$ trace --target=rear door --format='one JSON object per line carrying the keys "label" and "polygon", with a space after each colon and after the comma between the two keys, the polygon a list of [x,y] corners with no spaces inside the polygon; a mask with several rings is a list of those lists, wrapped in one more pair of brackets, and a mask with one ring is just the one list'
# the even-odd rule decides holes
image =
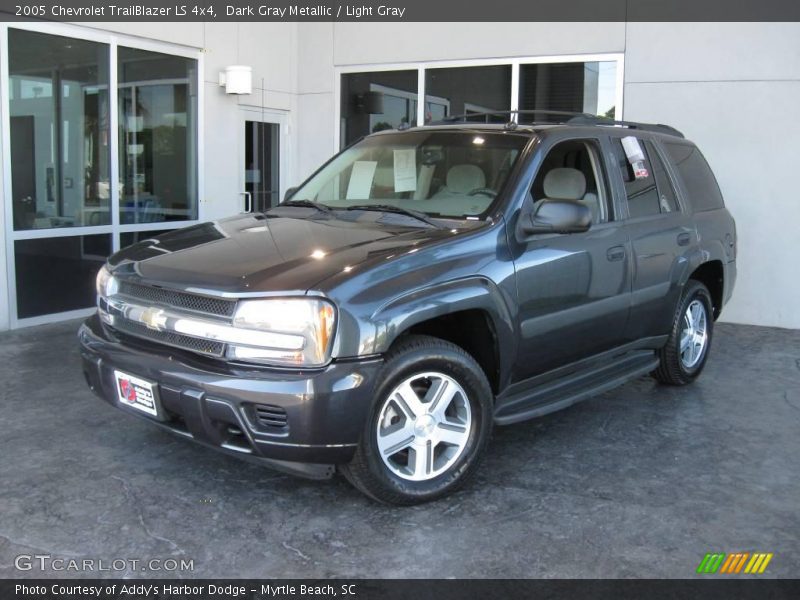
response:
{"label": "rear door", "polygon": [[561,199],[569,199],[570,189],[544,185],[549,171],[560,171],[571,179],[577,170],[585,177],[586,185],[578,200],[591,207],[595,220],[587,232],[573,234],[541,234],[522,239],[515,261],[519,306],[520,343],[514,379],[520,381],[611,348],[621,343],[624,336],[629,309],[630,273],[627,234],[623,223],[618,220],[603,159],[602,139],[566,139],[550,147],[533,178],[528,202],[561,195]]}
{"label": "rear door", "polygon": [[611,137],[612,155],[616,163],[612,175],[624,201],[624,222],[632,249],[632,283],[631,310],[626,333],[627,341],[668,333],[680,289],[678,285],[680,275],[686,264],[685,256],[697,245],[696,230],[688,213],[681,204],[663,158],[651,141],[630,135]]}

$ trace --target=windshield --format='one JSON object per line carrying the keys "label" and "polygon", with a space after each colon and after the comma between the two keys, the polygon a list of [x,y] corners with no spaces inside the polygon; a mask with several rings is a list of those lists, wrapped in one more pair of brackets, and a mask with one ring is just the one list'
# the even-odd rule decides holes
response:
{"label": "windshield", "polygon": [[526,142],[526,137],[499,133],[469,132],[415,131],[369,137],[342,152],[293,194],[291,201],[305,200],[316,202],[334,208],[347,208],[352,206],[381,205],[422,212],[435,217],[465,218],[478,216],[485,212],[502,189]]}

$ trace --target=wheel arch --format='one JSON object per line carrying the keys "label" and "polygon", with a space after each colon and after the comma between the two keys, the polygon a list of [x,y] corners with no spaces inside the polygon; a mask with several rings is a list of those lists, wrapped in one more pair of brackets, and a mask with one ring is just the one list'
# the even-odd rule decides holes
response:
{"label": "wheel arch", "polygon": [[698,281],[706,286],[711,294],[711,298],[713,305],[714,321],[718,318],[721,312],[724,301],[725,285],[725,264],[726,258],[725,249],[720,241],[714,240],[705,244],[687,257],[682,270],[679,283],[681,291],[691,279]]}
{"label": "wheel arch", "polygon": [[721,260],[715,259],[699,264],[689,275],[687,280],[694,280],[703,283],[709,291],[712,301],[713,318],[716,320],[719,316],[722,308],[724,289],[724,267]]}
{"label": "wheel arch", "polygon": [[472,277],[442,283],[412,291],[386,303],[373,313],[372,319],[378,326],[375,349],[376,353],[385,353],[396,341],[409,334],[424,334],[450,341],[467,351],[483,369],[495,394],[504,388],[510,375],[510,367],[516,348],[511,314],[501,292],[490,279],[482,277]]}

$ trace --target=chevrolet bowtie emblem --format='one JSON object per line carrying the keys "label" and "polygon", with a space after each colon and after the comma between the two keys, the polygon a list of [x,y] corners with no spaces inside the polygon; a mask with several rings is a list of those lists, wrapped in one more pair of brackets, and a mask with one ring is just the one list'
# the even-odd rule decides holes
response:
{"label": "chevrolet bowtie emblem", "polygon": [[155,308],[148,308],[141,313],[140,321],[150,329],[160,331],[166,327],[167,319],[164,310]]}

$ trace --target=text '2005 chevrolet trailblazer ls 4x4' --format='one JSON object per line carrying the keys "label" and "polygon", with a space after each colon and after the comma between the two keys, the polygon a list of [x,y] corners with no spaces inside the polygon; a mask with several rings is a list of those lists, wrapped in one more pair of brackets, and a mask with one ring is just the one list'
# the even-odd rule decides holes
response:
{"label": "text '2005 chevrolet trailblazer ls 4x4'", "polygon": [[708,357],[714,323],[735,285],[736,230],[710,169],[698,148],[670,127],[617,122],[577,114],[558,123],[493,125],[456,122],[371,135],[334,157],[274,209],[183,229],[138,243],[113,255],[97,277],[98,311],[79,330],[84,369],[89,386],[109,403],[207,445],[311,477],[324,478],[340,470],[356,487],[375,499],[404,505],[429,500],[451,493],[475,471],[494,424],[507,424],[542,415],[649,373],[662,383],[683,385],[698,377]]}

